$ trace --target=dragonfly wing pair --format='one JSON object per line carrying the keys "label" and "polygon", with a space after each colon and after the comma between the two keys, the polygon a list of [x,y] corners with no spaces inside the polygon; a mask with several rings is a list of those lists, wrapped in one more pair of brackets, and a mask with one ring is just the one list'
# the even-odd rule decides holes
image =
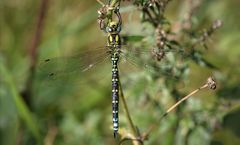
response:
{"label": "dragonfly wing pair", "polygon": [[[48,83],[53,85],[57,84],[62,85],[60,84],[68,82],[71,84],[79,83],[81,84],[87,80],[84,78],[94,78],[97,80],[106,76],[106,72],[110,77],[110,73],[111,72],[107,73],[105,67],[108,67],[109,71],[111,67],[111,54],[109,46],[105,46],[92,49],[83,51],[75,55],[66,57],[61,57],[46,59],[39,64],[39,75],[41,79]],[[159,62],[154,59],[154,54],[157,50],[147,49],[149,50],[144,49],[136,48],[125,45],[121,45],[120,62],[119,64],[121,72],[128,72],[133,70],[137,71],[142,70],[147,71],[153,73],[157,73],[169,78],[170,79],[179,79],[172,71],[172,66],[168,60],[168,59],[164,58]],[[166,58],[167,55],[183,53],[175,49],[169,49],[163,51]],[[96,74],[96,72],[100,69],[104,70]]]}

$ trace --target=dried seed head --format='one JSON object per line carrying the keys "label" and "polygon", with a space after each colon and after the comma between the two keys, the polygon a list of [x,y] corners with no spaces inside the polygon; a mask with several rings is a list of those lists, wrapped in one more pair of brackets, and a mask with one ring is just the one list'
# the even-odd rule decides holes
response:
{"label": "dried seed head", "polygon": [[217,20],[213,22],[212,28],[215,29],[216,29],[222,26],[222,21],[221,20]]}
{"label": "dried seed head", "polygon": [[213,77],[209,77],[207,80],[207,84],[210,89],[215,90],[216,88],[216,82],[214,78]]}
{"label": "dried seed head", "polygon": [[164,51],[160,49],[161,50],[152,49],[152,56],[155,60],[160,61],[164,58],[165,54],[165,52]]}
{"label": "dried seed head", "polygon": [[156,44],[159,49],[163,49],[166,43],[167,37],[166,31],[159,25],[156,29]]}
{"label": "dried seed head", "polygon": [[101,2],[102,7],[98,9],[100,10],[96,11],[98,12],[98,22],[101,30],[103,30],[105,26],[105,19],[107,18],[108,12],[114,10],[112,9],[114,8],[109,5],[105,5],[102,3]]}

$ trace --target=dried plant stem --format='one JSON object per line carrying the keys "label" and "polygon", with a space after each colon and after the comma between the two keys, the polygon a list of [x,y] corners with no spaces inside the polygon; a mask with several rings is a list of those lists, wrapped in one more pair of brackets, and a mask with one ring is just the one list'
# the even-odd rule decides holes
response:
{"label": "dried plant stem", "polygon": [[[120,79],[119,78],[119,82],[120,98],[123,105],[124,110],[126,114],[127,120],[132,132],[136,138],[137,137],[139,136],[139,135],[137,130],[131,118],[127,104],[125,99],[121,85]],[[132,140],[134,145],[139,145],[142,143],[138,142],[140,141]]]}
{"label": "dried plant stem", "polygon": [[116,5],[120,3],[120,0],[112,0],[110,4],[111,7],[116,7]]}
{"label": "dried plant stem", "polygon": [[44,140],[44,145],[53,145],[56,138],[56,136],[58,132],[58,128],[54,125],[50,124],[49,127],[47,134]]}
{"label": "dried plant stem", "polygon": [[101,0],[97,0],[97,2],[103,6],[105,5]]}
{"label": "dried plant stem", "polygon": [[104,4],[101,0],[96,0],[98,3],[102,5],[102,7],[108,6],[106,7],[110,8],[107,10],[112,10],[116,7],[119,6],[120,2],[120,0],[114,0],[110,1],[109,5]]}
{"label": "dried plant stem", "polygon": [[37,53],[39,44],[40,43],[43,30],[44,22],[48,6],[49,2],[49,0],[42,0],[39,13],[38,16],[36,24],[36,28],[35,33],[32,39],[32,43],[28,51],[29,51],[30,61],[30,73],[27,80],[25,90],[21,93],[26,104],[31,108],[32,87],[34,75],[36,67],[37,57],[38,57]]}
{"label": "dried plant stem", "polygon": [[171,107],[167,110],[165,114],[168,114],[170,112],[180,104],[184,101],[189,98],[196,93],[201,90],[209,86],[206,84],[201,87],[195,90],[183,98],[177,102]]}
{"label": "dried plant stem", "polygon": [[32,43],[29,50],[30,55],[31,59],[31,67],[35,67],[36,62],[37,58],[37,52],[38,46],[40,42],[43,30],[44,22],[48,6],[49,0],[43,0],[41,3],[40,10],[38,15],[38,19],[37,20],[35,33],[33,37]]}
{"label": "dried plant stem", "polygon": [[188,95],[184,97],[169,108],[158,120],[158,121],[150,126],[147,132],[142,135],[142,140],[143,140],[147,139],[150,133],[157,127],[159,122],[170,113],[170,112],[184,101],[191,97],[191,96],[195,94],[201,90],[207,88],[207,87],[213,90],[216,89],[216,84],[215,80],[211,77],[210,76],[207,80],[207,81],[204,85],[188,94]]}

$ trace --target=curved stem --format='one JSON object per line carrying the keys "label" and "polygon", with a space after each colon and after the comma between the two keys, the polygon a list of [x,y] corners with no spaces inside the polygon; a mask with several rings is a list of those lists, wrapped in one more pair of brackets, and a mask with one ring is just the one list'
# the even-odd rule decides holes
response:
{"label": "curved stem", "polygon": [[165,117],[175,108],[179,105],[184,101],[191,97],[191,96],[195,94],[201,90],[206,88],[209,87],[209,84],[205,83],[207,84],[205,84],[199,88],[193,91],[186,96],[184,97],[173,105],[161,116],[160,117],[156,123],[152,124],[149,128],[143,135],[143,139],[146,139],[152,131],[156,128],[158,123]]}
{"label": "curved stem", "polygon": [[121,1],[122,0],[112,0],[110,3],[111,8],[112,7],[116,7],[117,3],[119,5]]}
{"label": "curved stem", "polygon": [[[131,130],[135,137],[138,137],[139,135],[137,130],[131,118],[127,104],[124,96],[120,80],[119,78],[119,87],[120,93],[119,91],[120,95],[120,98],[123,105],[124,111],[125,111],[128,122],[128,123],[130,126]],[[135,140],[135,142],[133,139],[133,144],[135,145],[139,145],[140,143],[140,142]]]}

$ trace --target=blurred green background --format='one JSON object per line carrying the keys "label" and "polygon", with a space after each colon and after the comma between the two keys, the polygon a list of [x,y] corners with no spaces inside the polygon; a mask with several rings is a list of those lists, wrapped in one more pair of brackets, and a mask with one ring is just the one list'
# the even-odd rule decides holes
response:
{"label": "blurred green background", "polygon": [[[46,84],[38,75],[31,76],[31,49],[34,45],[34,40],[41,6],[43,1],[21,0],[0,0],[0,145],[25,145],[40,144],[49,145],[53,144],[60,145],[93,145],[118,144],[119,142],[112,137],[111,98],[110,70],[99,67],[94,73],[106,75],[103,79],[93,80],[82,85],[72,85],[64,82],[54,86]],[[145,144],[154,145],[158,144],[165,145],[235,145],[240,144],[240,81],[240,70],[239,66],[240,48],[239,42],[240,38],[240,25],[239,0],[202,0],[202,4],[197,10],[194,17],[194,21],[198,26],[200,31],[204,28],[211,25],[212,21],[219,19],[223,21],[223,26],[215,32],[207,42],[208,50],[204,51],[203,57],[219,69],[211,69],[207,67],[202,67],[189,61],[190,72],[185,84],[181,91],[184,95],[199,87],[205,82],[207,77],[212,75],[216,78],[218,85],[215,91],[206,90],[196,95],[185,103],[180,115],[176,111],[168,115],[150,135]],[[83,50],[103,46],[106,41],[106,34],[99,30],[99,26],[97,22],[97,10],[102,6],[94,0],[71,0],[67,1],[61,0],[49,0],[41,13],[45,13],[42,26],[42,34],[36,44],[38,57],[34,56],[38,62],[47,58],[57,57],[65,55],[70,55]],[[142,133],[174,102],[169,96],[168,89],[157,90],[158,85],[153,83],[146,83],[141,79],[140,75],[135,77],[130,76],[134,81],[126,87],[127,83],[123,86],[131,116],[135,124]],[[124,19],[122,35],[135,34],[141,35],[142,23],[139,19],[140,12],[129,2],[123,2],[122,11]],[[166,15],[172,24],[182,18],[183,14],[187,10],[185,5],[187,2],[172,1],[166,11]],[[120,103],[120,132],[131,132],[127,123],[125,114]],[[158,103],[149,101],[146,93],[156,97],[152,99]],[[30,77],[31,85],[27,85]],[[130,140],[124,144],[131,144]],[[32,94],[29,96],[25,93]]]}

